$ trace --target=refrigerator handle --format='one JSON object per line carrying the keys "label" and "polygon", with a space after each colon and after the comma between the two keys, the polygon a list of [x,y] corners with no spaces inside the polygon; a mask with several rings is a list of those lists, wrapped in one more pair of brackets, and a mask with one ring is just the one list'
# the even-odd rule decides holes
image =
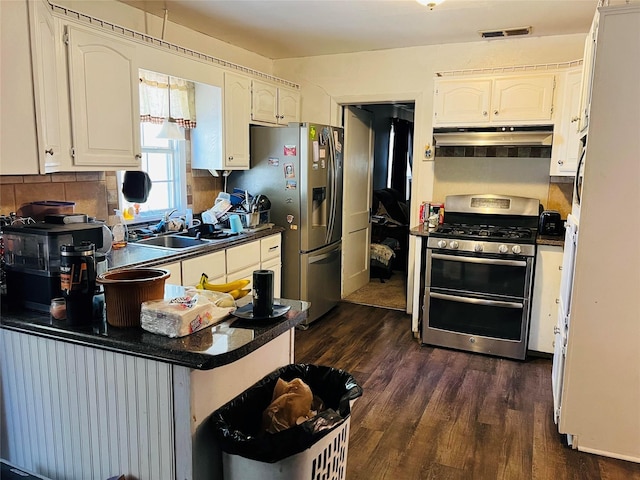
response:
{"label": "refrigerator handle", "polygon": [[326,244],[330,243],[333,235],[335,225],[337,198],[336,200],[337,185],[335,165],[335,148],[332,128],[330,128],[328,144],[329,148],[328,169],[327,173],[328,177],[327,185],[329,189],[330,205],[327,233],[326,234]]}

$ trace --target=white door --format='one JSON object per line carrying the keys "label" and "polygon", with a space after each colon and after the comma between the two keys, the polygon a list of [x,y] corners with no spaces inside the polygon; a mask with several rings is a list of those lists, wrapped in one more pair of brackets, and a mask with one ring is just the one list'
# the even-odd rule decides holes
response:
{"label": "white door", "polygon": [[343,268],[342,299],[369,282],[369,253],[371,233],[370,214],[372,198],[372,176],[374,153],[374,137],[372,125],[372,116],[369,112],[353,107],[348,107],[345,112],[344,128],[345,132],[344,178],[343,229]]}

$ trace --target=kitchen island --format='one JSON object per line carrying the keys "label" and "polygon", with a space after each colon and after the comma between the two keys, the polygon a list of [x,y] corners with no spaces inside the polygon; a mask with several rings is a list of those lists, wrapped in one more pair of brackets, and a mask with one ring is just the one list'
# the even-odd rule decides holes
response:
{"label": "kitchen island", "polygon": [[[38,312],[3,310],[0,327],[2,390],[2,457],[22,467],[52,478],[84,479],[89,478],[103,479],[122,474],[136,478],[171,479],[220,479],[221,465],[208,418],[212,412],[276,369],[294,361],[294,327],[305,320],[309,303],[282,299],[275,302],[292,306],[291,310],[277,319],[261,322],[229,317],[219,323],[188,336],[174,339],[147,332],[138,327],[116,328],[101,320],[77,328]],[[167,297],[174,296],[177,287],[167,286]]]}

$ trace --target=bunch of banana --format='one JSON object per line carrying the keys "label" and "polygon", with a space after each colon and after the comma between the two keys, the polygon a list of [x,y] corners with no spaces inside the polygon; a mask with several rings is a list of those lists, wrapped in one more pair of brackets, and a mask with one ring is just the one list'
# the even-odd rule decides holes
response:
{"label": "bunch of banana", "polygon": [[198,289],[202,289],[221,292],[229,294],[236,300],[245,296],[250,292],[250,289],[244,289],[250,282],[251,280],[243,279],[223,284],[213,284],[208,282],[208,276],[204,273],[202,273],[200,281],[197,286]]}

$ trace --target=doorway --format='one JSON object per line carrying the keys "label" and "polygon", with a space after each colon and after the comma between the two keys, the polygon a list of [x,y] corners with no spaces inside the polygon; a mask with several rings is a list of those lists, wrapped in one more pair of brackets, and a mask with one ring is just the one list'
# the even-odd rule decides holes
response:
{"label": "doorway", "polygon": [[[409,236],[409,204],[411,196],[413,157],[413,131],[415,104],[411,102],[354,103],[344,107],[355,107],[369,113],[372,117],[371,126],[374,138],[373,159],[373,167],[371,171],[371,226],[369,258],[369,281],[355,291],[345,296],[344,301],[406,311],[407,287],[407,268]],[[345,131],[345,145],[349,140],[349,132]]]}

